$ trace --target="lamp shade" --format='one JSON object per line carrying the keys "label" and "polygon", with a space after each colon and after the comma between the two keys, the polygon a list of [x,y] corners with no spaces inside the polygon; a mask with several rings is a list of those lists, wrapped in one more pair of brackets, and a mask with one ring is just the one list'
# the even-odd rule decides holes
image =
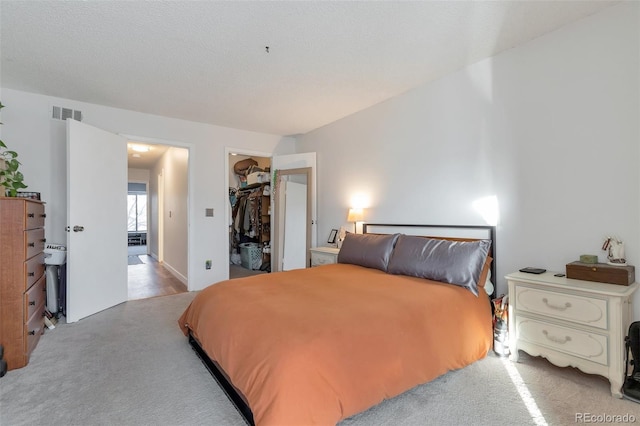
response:
{"label": "lamp shade", "polygon": [[347,222],[355,222],[362,221],[363,219],[363,209],[361,208],[350,208],[348,214]]}

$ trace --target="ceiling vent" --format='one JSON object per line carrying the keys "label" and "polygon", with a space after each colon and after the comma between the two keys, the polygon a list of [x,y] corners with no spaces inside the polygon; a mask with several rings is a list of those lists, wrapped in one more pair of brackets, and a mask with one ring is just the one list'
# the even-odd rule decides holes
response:
{"label": "ceiling vent", "polygon": [[53,106],[52,119],[64,120],[63,121],[69,118],[73,119],[77,121],[82,121],[82,112],[78,110],[74,110],[72,109],[55,106]]}

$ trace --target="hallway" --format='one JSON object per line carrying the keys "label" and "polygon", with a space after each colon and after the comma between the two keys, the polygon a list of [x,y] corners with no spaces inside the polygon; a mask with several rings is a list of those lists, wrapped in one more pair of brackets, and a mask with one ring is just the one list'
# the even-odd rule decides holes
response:
{"label": "hallway", "polygon": [[152,297],[170,295],[187,292],[187,287],[152,257],[146,254],[146,246],[129,246],[129,253],[128,280],[128,300],[144,299]]}

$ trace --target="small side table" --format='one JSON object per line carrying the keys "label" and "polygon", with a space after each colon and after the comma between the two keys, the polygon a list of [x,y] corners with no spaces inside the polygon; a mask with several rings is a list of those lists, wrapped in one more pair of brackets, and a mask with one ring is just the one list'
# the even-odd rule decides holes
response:
{"label": "small side table", "polygon": [[333,264],[337,263],[337,259],[340,249],[333,247],[316,247],[310,249],[311,255],[311,267],[329,264]]}
{"label": "small side table", "polygon": [[506,276],[509,292],[509,344],[512,361],[518,362],[518,350],[522,350],[534,356],[543,356],[558,367],[573,366],[587,373],[602,375],[610,380],[612,396],[620,398],[626,369],[624,352],[625,348],[624,338],[632,319],[632,297],[640,284],[634,283],[628,286],[609,284],[558,277],[549,272],[538,275],[516,272]]}

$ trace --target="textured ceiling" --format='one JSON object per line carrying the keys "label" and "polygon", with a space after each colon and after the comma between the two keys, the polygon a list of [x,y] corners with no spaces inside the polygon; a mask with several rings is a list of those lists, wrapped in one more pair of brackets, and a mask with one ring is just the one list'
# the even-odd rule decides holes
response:
{"label": "textured ceiling", "polygon": [[491,1],[355,2],[301,1],[290,2],[136,1],[0,1],[1,83],[3,87],[217,125],[283,135],[305,133],[548,32],[614,4],[616,2],[560,1]]}

